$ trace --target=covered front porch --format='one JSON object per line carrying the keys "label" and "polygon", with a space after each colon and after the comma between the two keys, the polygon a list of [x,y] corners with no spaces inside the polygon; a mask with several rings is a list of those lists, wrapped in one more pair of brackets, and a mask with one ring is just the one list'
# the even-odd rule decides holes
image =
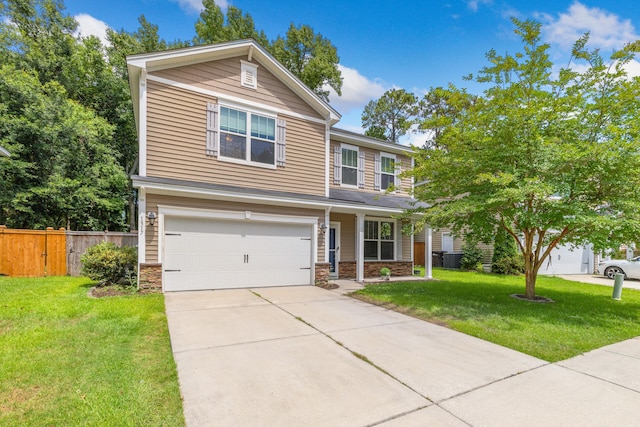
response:
{"label": "covered front porch", "polygon": [[[404,222],[394,217],[402,210],[390,209],[357,209],[340,207],[328,210],[325,216],[325,224],[324,241],[326,266],[329,280],[342,279],[350,279],[360,283],[380,278],[382,268],[389,268],[392,278],[403,277],[414,277],[413,224],[407,221]],[[424,278],[432,278],[431,252],[432,248],[432,232],[430,228],[426,228],[420,232],[424,233],[425,243]]]}

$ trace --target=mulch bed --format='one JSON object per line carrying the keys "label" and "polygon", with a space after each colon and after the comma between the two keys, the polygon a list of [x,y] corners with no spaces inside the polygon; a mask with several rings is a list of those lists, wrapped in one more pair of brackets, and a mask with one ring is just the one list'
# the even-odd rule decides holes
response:
{"label": "mulch bed", "polygon": [[327,290],[330,290],[339,288],[339,285],[338,285],[334,283],[326,283],[322,284],[316,284],[316,286],[320,287]]}
{"label": "mulch bed", "polygon": [[555,301],[549,298],[541,296],[536,296],[532,299],[527,298],[525,294],[512,294],[510,296],[519,300],[538,303],[554,303]]}

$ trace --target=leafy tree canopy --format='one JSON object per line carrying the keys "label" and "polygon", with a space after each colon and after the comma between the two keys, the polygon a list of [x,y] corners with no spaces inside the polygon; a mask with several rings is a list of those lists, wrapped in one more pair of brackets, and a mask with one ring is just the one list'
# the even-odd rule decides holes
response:
{"label": "leafy tree canopy", "polygon": [[320,34],[316,34],[310,26],[306,25],[295,26],[291,23],[284,37],[278,36],[273,42],[269,41],[263,30],[256,30],[253,19],[249,14],[234,6],[229,6],[225,15],[214,0],[203,0],[203,9],[195,25],[196,33],[194,44],[214,43],[251,38],[255,40],[271,53],[278,60],[321,98],[328,101],[330,87],[339,95],[341,94],[342,80],[341,74],[338,68],[339,59],[336,47],[327,39]]}
{"label": "leafy tree canopy", "polygon": [[398,143],[399,138],[407,133],[414,121],[413,117],[416,112],[416,107],[418,101],[414,94],[406,92],[404,89],[392,89],[387,91],[377,100],[370,101],[365,107],[362,114],[362,124],[365,130],[366,135]]}
{"label": "leafy tree canopy", "polygon": [[[489,86],[474,102],[459,105],[451,119],[438,132],[435,147],[418,150],[413,175],[427,182],[415,189],[415,197],[430,204],[429,208],[419,209],[424,215],[421,222],[436,228],[448,226],[457,232],[489,243],[497,228],[502,228],[516,239],[524,260],[527,298],[534,298],[537,272],[556,245],[593,243],[596,248],[616,247],[621,242],[637,240],[640,230],[640,154],[638,113],[640,105],[640,79],[627,77],[625,67],[640,48],[640,42],[634,42],[613,53],[609,61],[605,61],[598,52],[586,49],[588,34],[576,41],[573,50],[573,60],[570,66],[556,70],[548,56],[549,45],[540,43],[540,23],[512,19],[523,44],[523,52],[501,55],[494,51],[487,53],[488,64],[474,79]],[[444,97],[445,101],[466,97],[464,92],[451,87]],[[588,67],[575,67],[577,62]],[[438,128],[427,122],[426,127]]]}
{"label": "leafy tree canopy", "polygon": [[16,69],[9,65],[0,67],[0,144],[9,149],[13,157],[0,159],[0,171],[2,190],[0,194],[0,222],[16,228],[42,228],[49,226],[76,229],[121,229],[123,225],[123,215],[127,177],[117,163],[117,154],[110,149],[113,127],[105,120],[96,116],[94,112],[69,99],[63,87],[57,82],[42,84],[34,73]]}

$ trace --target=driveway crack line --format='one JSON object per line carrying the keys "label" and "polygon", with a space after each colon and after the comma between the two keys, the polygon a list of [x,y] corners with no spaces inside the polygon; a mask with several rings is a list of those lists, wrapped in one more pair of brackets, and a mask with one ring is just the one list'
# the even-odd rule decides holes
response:
{"label": "driveway crack line", "polygon": [[310,333],[304,334],[282,337],[278,337],[266,339],[240,342],[236,343],[226,344],[215,346],[202,347],[200,348],[186,349],[177,351],[173,351],[174,355],[179,354],[197,351],[214,349],[231,347],[245,345],[249,345],[257,343],[262,343],[274,341],[278,341],[318,335],[317,333]]}
{"label": "driveway crack line", "polygon": [[631,391],[637,394],[640,394],[640,391],[629,387],[598,376],[593,375],[579,370],[562,365],[556,364],[556,366],[560,367],[579,374],[596,379],[627,390]]}

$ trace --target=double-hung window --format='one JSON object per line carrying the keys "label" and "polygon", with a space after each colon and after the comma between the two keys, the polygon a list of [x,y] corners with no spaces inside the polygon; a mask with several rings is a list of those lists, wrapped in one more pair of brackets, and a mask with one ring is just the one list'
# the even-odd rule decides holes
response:
{"label": "double-hung window", "polygon": [[357,186],[358,184],[358,149],[346,146],[342,146],[342,185]]}
{"label": "double-hung window", "polygon": [[364,220],[364,256],[365,260],[394,260],[395,248],[395,222],[382,220]]}
{"label": "double-hung window", "polygon": [[381,166],[380,170],[381,174],[380,176],[381,182],[381,190],[386,190],[394,185],[395,185],[395,158],[382,154],[381,157]]}
{"label": "double-hung window", "polygon": [[220,156],[256,164],[275,166],[275,154],[276,122],[274,118],[232,108],[220,106]]}

